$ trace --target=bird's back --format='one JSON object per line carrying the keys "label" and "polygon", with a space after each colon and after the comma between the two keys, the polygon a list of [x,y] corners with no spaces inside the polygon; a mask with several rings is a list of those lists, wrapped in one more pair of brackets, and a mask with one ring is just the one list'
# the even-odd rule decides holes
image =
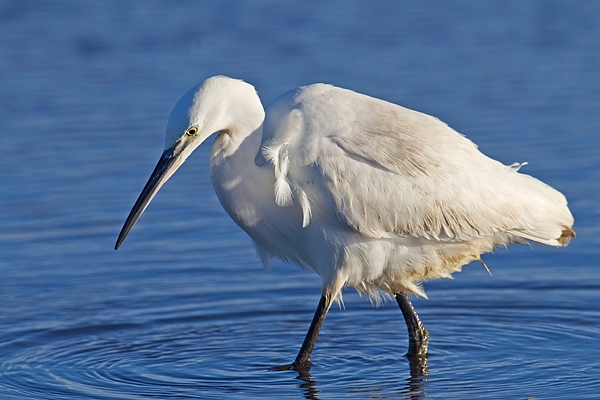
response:
{"label": "bird's back", "polygon": [[[316,84],[287,92],[268,106],[263,130],[263,155],[273,164],[276,179],[275,194],[280,207],[299,201],[304,213],[304,226],[327,223],[364,238],[360,252],[369,253],[366,243],[375,240],[386,240],[388,255],[415,257],[416,248],[422,250],[422,267],[406,266],[402,268],[422,271],[414,273],[415,280],[446,276],[493,247],[529,240],[553,246],[566,245],[574,234],[571,229],[573,218],[561,193],[536,179],[518,172],[518,165],[506,166],[482,154],[473,143],[436,118],[367,96],[328,85]],[[445,267],[432,268],[434,257],[440,258]],[[383,262],[392,265],[394,260]]]}

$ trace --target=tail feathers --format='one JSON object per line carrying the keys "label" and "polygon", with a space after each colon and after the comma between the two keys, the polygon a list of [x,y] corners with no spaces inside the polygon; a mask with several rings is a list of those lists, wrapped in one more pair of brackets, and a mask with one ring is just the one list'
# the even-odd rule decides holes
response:
{"label": "tail feathers", "polygon": [[567,246],[575,234],[572,227],[574,221],[565,197],[562,193],[535,178],[525,174],[514,172],[511,182],[514,203],[520,211],[520,222],[515,226],[509,232],[524,239],[551,246]]}
{"label": "tail feathers", "polygon": [[576,237],[576,233],[569,227],[565,227],[565,228],[562,232],[560,237],[557,240],[561,246],[567,246],[569,243],[571,239]]}
{"label": "tail feathers", "polygon": [[564,247],[568,245],[570,241],[570,239],[575,237],[575,232],[569,227],[564,227],[560,233],[560,237],[556,230],[557,229],[552,229],[553,234],[548,231],[542,231],[541,229],[533,230],[526,230],[514,229],[509,231],[513,236],[510,242],[513,243],[525,243],[522,239],[546,245],[558,247],[560,246]]}

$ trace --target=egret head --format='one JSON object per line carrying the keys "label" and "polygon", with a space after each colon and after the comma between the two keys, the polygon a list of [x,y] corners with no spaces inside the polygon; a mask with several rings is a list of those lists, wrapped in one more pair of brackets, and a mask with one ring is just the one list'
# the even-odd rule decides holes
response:
{"label": "egret head", "polygon": [[158,163],[132,209],[119,235],[115,248],[118,249],[122,242],[163,184],[170,178],[196,148],[214,133],[221,132],[228,134],[241,140],[260,126],[264,118],[264,109],[253,86],[242,81],[222,76],[215,76],[194,87],[181,97],[170,115],[166,131],[165,149]]}

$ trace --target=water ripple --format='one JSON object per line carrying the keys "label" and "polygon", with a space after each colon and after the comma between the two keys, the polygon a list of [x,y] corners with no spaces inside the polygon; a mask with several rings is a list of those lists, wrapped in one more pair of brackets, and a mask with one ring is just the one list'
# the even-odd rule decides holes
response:
{"label": "water ripple", "polygon": [[[100,324],[33,332],[20,332],[21,339],[3,345],[4,356],[0,368],[5,392],[16,397],[54,398],[78,396],[88,398],[121,398],[134,399],[156,396],[164,398],[236,398],[287,395],[296,390],[307,398],[327,397],[327,393],[344,392],[355,398],[423,397],[430,391],[460,398],[477,398],[475,394],[484,391],[493,397],[546,397],[548,390],[563,391],[575,383],[584,395],[600,389],[596,376],[600,364],[587,353],[586,345],[600,335],[600,327],[541,316],[507,317],[500,319],[485,309],[477,310],[480,315],[450,315],[453,324],[433,319],[429,325],[432,341],[428,376],[411,378],[407,359],[402,356],[406,340],[397,310],[389,305],[376,310],[356,298],[346,303],[352,310],[332,310],[314,354],[315,363],[311,376],[298,376],[293,371],[277,372],[273,367],[291,359],[302,336],[306,324],[286,317],[285,312],[224,314],[206,318],[159,319],[143,324]],[[581,343],[580,352],[564,344],[574,341]],[[361,335],[352,334],[359,325]],[[551,378],[554,370],[564,371]]]}
{"label": "water ripple", "polygon": [[[0,154],[0,399],[103,399],[392,398],[396,399],[445,398],[597,398],[600,391],[600,278],[597,260],[600,256],[600,134],[600,4],[571,2],[462,2],[460,7],[444,1],[422,2],[227,2],[58,1],[29,3],[17,0],[0,2]],[[201,147],[165,186],[119,252],[112,251],[121,224],[162,151],[164,125],[175,100],[190,86],[218,72],[254,82],[264,102],[295,86],[320,81],[331,82],[436,115],[476,142],[485,153],[505,163],[529,161],[524,170],[565,192],[575,216],[578,237],[565,249],[518,246],[483,256],[494,276],[473,265],[453,279],[425,283],[430,300],[415,299],[414,305],[432,335],[428,362],[411,363],[403,356],[407,347],[406,328],[395,303],[374,308],[349,290],[345,294],[346,310],[331,309],[317,343],[310,375],[273,369],[294,359],[319,299],[321,278],[278,263],[265,275],[247,236],[226,216],[212,190],[207,171],[208,146]]]}

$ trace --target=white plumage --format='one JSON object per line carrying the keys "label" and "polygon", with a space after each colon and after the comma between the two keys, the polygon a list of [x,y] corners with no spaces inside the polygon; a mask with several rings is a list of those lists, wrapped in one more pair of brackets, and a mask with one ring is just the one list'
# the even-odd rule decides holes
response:
{"label": "white plumage", "polygon": [[520,165],[506,166],[482,154],[473,143],[436,118],[377,99],[329,85],[317,84],[291,90],[270,103],[265,114],[253,86],[238,80],[217,76],[194,88],[178,102],[169,120],[165,153],[124,227],[118,242],[118,247],[152,197],[165,180],[154,176],[170,176],[196,147],[212,134],[218,132],[210,157],[210,174],[216,194],[228,215],[253,238],[262,261],[277,258],[313,269],[322,277],[326,311],[345,285],[377,299],[381,291],[394,295],[405,292],[424,295],[420,282],[450,275],[495,247],[529,240],[552,246],[566,245],[573,235],[573,218],[561,193],[536,179],[518,172]]}
{"label": "white plumage", "polygon": [[[324,278],[324,286],[334,297],[345,284],[372,295],[377,295],[376,287],[394,294],[402,290],[424,295],[418,283],[424,280],[448,276],[493,247],[529,240],[556,246],[565,241],[563,234],[574,223],[563,195],[543,183],[483,155],[473,143],[437,119],[387,102],[328,85],[317,84],[286,92],[267,107],[260,148],[248,149],[247,165],[239,169],[240,185],[230,190],[223,189],[221,183],[225,180],[216,166],[221,165],[219,153],[212,151],[211,176],[221,203],[226,207],[241,196],[254,204],[248,208],[261,208],[261,215],[246,219],[246,212],[231,211],[230,215],[255,241],[262,258],[277,257],[312,267]],[[246,177],[258,169],[268,169],[270,177],[260,178],[264,186],[257,186],[253,179]],[[265,198],[264,178],[273,189],[274,200]],[[295,203],[300,206],[301,222],[296,209],[279,209]],[[259,150],[256,165],[248,162]],[[261,221],[255,229],[257,217]]]}

